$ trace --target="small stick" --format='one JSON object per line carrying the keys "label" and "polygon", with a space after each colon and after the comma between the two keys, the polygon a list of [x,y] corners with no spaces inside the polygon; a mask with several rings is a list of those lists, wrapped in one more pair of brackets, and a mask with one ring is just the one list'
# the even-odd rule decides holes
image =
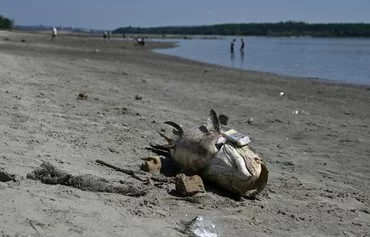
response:
{"label": "small stick", "polygon": [[136,175],[138,174],[147,175],[145,174],[147,173],[143,172],[136,171],[137,174],[135,174],[135,171],[127,169],[123,169],[118,167],[105,162],[101,160],[97,159],[96,162],[102,165],[104,165],[118,171],[129,175],[136,179],[142,181],[142,182],[146,180],[144,180],[138,176]]}
{"label": "small stick", "polygon": [[135,171],[127,169],[123,169],[105,162],[101,160],[97,159],[96,162],[100,164],[111,168],[118,171],[129,175],[136,179],[137,179],[143,182],[146,181],[138,176],[136,175],[138,174],[142,175],[146,175],[146,176],[150,175],[150,179],[157,182],[168,183],[172,183],[174,182],[174,178],[170,178],[157,176],[153,176],[146,172],[142,171]]}

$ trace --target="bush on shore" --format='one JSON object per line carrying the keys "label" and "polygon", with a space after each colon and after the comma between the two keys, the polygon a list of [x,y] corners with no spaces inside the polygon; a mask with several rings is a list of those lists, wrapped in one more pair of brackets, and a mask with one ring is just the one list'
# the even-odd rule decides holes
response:
{"label": "bush on shore", "polygon": [[0,16],[0,29],[12,29],[14,24],[13,20],[12,20],[1,15]]}

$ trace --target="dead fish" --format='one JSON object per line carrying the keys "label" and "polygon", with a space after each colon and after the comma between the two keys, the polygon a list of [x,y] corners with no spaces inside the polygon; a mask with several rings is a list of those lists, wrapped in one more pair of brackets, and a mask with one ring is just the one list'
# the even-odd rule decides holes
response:
{"label": "dead fish", "polygon": [[180,125],[170,120],[164,123],[174,127],[173,134],[175,136],[169,137],[161,132],[157,132],[169,143],[166,145],[151,144],[152,147],[157,149],[168,150],[172,159],[178,167],[188,174],[195,174],[201,171],[208,164],[210,160],[218,151],[217,147],[215,145],[220,135],[220,128],[218,119],[216,114],[212,109],[211,111],[206,124],[198,127],[189,128],[184,130]]}
{"label": "dead fish", "polygon": [[173,136],[170,137],[161,132],[157,132],[169,143],[165,145],[160,145],[151,143],[151,146],[155,149],[169,152],[171,158],[178,167],[184,172],[189,175],[198,174],[203,178],[228,191],[235,195],[253,197],[264,189],[268,178],[268,171],[260,156],[247,146],[240,147],[229,141],[224,144],[217,143],[222,133],[220,122],[215,111],[211,110],[207,120],[206,124],[191,128],[185,129],[173,121],[168,121],[164,123],[173,127]]}

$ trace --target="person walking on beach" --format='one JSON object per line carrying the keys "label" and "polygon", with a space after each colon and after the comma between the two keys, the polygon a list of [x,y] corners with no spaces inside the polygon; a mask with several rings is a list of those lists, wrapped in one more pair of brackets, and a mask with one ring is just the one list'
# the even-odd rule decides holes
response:
{"label": "person walking on beach", "polygon": [[234,53],[234,47],[236,39],[233,39],[230,46],[230,52],[233,53]]}
{"label": "person walking on beach", "polygon": [[242,54],[244,51],[245,43],[243,39],[244,38],[241,38],[241,42],[240,51]]}
{"label": "person walking on beach", "polygon": [[52,35],[51,40],[54,40],[56,38],[57,34],[57,30],[54,26],[52,29]]}

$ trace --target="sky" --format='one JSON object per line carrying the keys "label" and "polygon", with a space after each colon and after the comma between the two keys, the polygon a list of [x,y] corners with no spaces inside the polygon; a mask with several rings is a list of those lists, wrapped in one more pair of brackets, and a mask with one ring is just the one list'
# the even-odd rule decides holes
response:
{"label": "sky", "polygon": [[291,20],[312,23],[321,23],[344,22],[348,23],[359,22],[370,23],[370,0],[138,0],[12,0],[0,0],[0,14],[14,20],[16,25],[36,25],[80,27],[94,29],[104,29],[108,30],[126,26],[138,26],[142,27],[155,26],[165,26],[202,25],[224,23],[278,22]]}

